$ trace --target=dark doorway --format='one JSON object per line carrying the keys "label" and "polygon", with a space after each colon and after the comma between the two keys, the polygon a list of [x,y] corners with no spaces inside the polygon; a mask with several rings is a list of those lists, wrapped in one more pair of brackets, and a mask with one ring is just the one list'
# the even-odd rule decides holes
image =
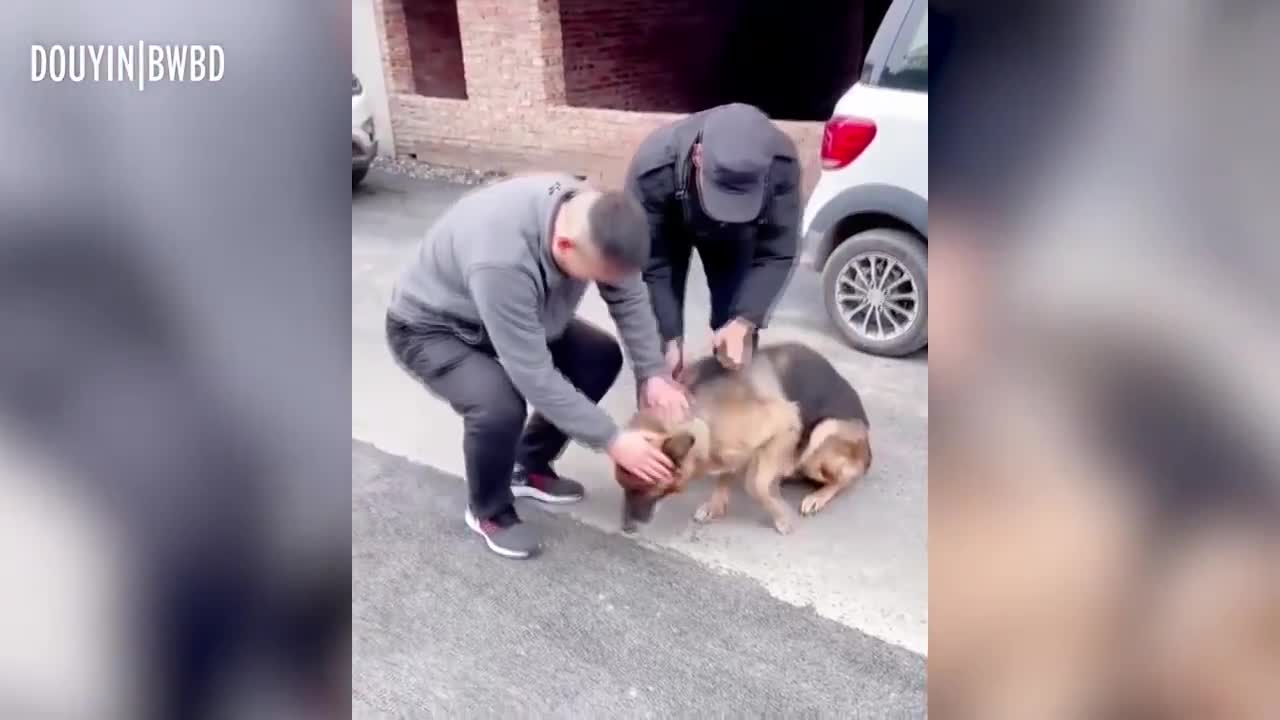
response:
{"label": "dark doorway", "polygon": [[857,79],[866,49],[891,0],[651,0],[642,11],[603,0],[560,0],[567,104],[575,106],[645,111],[690,112],[732,101],[752,103],[777,119],[826,120],[839,96]]}
{"label": "dark doorway", "polygon": [[403,0],[415,93],[431,97],[467,99],[460,29],[457,10],[457,0]]}
{"label": "dark doorway", "polygon": [[774,117],[801,120],[827,120],[838,98],[857,80],[867,47],[887,9],[889,0],[854,2],[835,0],[802,0],[794,2],[779,2],[775,0],[740,0],[738,13],[724,49],[721,75],[727,92],[735,99],[758,106]]}

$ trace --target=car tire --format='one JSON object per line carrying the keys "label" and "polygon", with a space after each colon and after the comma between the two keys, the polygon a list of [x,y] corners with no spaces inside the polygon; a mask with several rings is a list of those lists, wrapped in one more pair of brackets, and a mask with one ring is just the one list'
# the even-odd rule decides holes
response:
{"label": "car tire", "polygon": [[353,190],[361,184],[370,169],[367,167],[357,168],[353,166],[352,173],[352,188]]}
{"label": "car tire", "polygon": [[[857,349],[870,354],[893,357],[909,355],[927,345],[928,296],[927,285],[927,247],[920,237],[910,232],[886,228],[875,228],[858,233],[841,242],[825,263],[822,275],[824,301],[829,317],[848,343]],[[878,277],[872,277],[877,272],[884,273]],[[891,331],[882,331],[887,325]]]}

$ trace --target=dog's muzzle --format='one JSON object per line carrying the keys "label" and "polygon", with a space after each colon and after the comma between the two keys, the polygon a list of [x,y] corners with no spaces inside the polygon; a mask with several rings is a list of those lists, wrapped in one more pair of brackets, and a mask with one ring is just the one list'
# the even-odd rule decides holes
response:
{"label": "dog's muzzle", "polygon": [[640,524],[647,524],[652,521],[656,507],[662,496],[642,492],[626,491],[624,495],[624,502],[622,524],[623,532],[634,532]]}

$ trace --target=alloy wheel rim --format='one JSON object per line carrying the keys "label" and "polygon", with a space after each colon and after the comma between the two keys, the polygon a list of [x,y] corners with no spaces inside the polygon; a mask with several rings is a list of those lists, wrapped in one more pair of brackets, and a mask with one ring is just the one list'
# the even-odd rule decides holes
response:
{"label": "alloy wheel rim", "polygon": [[891,341],[904,335],[913,327],[920,314],[920,291],[917,281],[904,264],[889,254],[876,251],[869,251],[853,256],[837,276],[834,292],[836,305],[841,319],[859,336],[878,342]]}

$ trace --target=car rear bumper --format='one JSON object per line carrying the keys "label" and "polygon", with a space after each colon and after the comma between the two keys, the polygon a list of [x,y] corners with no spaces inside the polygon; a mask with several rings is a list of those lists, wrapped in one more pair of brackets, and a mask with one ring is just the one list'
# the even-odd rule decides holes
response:
{"label": "car rear bumper", "polygon": [[376,156],[378,144],[376,139],[370,135],[360,131],[352,131],[352,161],[353,167],[368,167]]}

